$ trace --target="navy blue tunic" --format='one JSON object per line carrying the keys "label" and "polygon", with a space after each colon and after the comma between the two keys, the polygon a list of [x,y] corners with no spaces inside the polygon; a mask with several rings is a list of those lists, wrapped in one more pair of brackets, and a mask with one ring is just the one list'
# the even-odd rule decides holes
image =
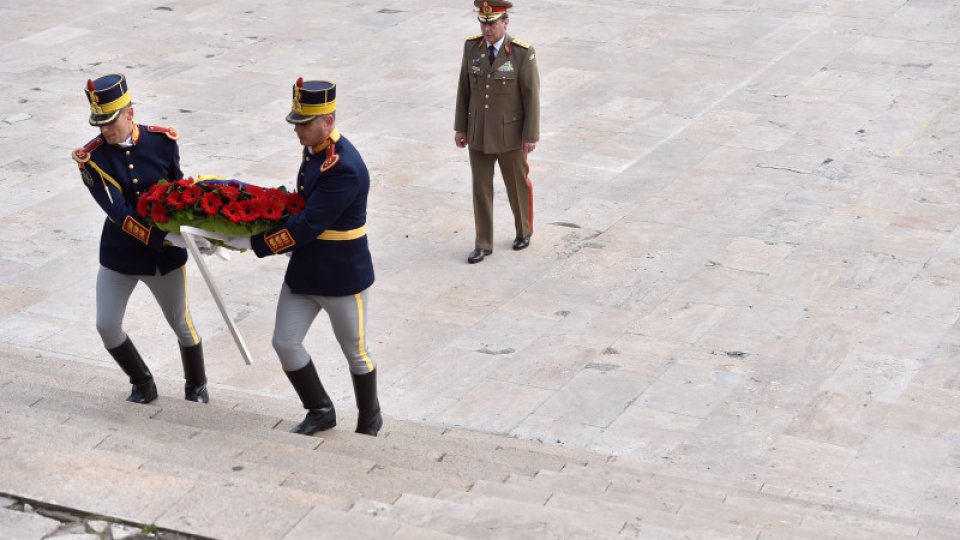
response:
{"label": "navy blue tunic", "polygon": [[[305,148],[298,176],[297,191],[304,197],[306,205],[302,212],[288,218],[266,233],[251,237],[252,248],[259,258],[292,251],[284,280],[294,294],[328,296],[344,296],[359,293],[374,283],[374,271],[365,231],[367,200],[370,182],[368,170],[355,147],[336,131],[332,136],[334,150],[330,153],[323,151],[315,155]],[[334,160],[329,159],[333,152],[339,157]]]}
{"label": "navy blue tunic", "polygon": [[141,194],[160,180],[177,180],[183,177],[179,162],[179,152],[174,129],[136,125],[133,135],[133,146],[124,148],[106,143],[101,134],[83,148],[74,152],[74,158],[78,163],[83,181],[97,203],[107,214],[101,236],[99,259],[102,266],[121,273],[131,275],[155,275],[158,269],[163,275],[184,265],[187,259],[186,250],[162,244],[166,233],[149,225],[136,212],[137,202]]}

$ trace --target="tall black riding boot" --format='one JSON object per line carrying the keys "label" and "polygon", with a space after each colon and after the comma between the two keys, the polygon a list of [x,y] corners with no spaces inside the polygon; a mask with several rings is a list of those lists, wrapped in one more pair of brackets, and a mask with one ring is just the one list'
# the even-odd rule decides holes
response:
{"label": "tall black riding boot", "polygon": [[376,436],[383,424],[377,393],[376,370],[362,375],[351,373],[358,410],[358,420],[355,432],[372,436]]}
{"label": "tall black riding boot", "polygon": [[197,343],[195,346],[186,347],[180,344],[180,349],[185,380],[185,399],[189,401],[204,403],[209,403],[209,397],[206,385],[207,381],[205,370],[202,343]]}
{"label": "tall black riding boot", "polygon": [[314,365],[311,359],[307,365],[297,371],[284,371],[297,393],[303,405],[308,411],[304,420],[290,431],[294,433],[309,435],[336,427],[336,416],[333,404],[322,385]]}
{"label": "tall black riding boot", "polygon": [[128,377],[132,385],[132,391],[127,401],[138,403],[150,403],[158,397],[157,389],[153,377],[129,337],[121,345],[107,350]]}

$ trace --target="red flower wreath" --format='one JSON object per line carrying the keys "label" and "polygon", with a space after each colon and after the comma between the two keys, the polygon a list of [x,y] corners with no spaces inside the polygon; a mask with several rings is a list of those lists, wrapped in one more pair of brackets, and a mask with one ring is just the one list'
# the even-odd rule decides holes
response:
{"label": "red flower wreath", "polygon": [[302,211],[305,206],[303,198],[298,193],[288,193],[285,187],[269,188],[244,183],[237,180],[214,177],[201,177],[197,179],[187,178],[171,182],[162,181],[152,186],[139,197],[136,207],[137,213],[161,230],[179,233],[181,225],[187,225],[229,236],[248,236],[268,231],[281,221]]}

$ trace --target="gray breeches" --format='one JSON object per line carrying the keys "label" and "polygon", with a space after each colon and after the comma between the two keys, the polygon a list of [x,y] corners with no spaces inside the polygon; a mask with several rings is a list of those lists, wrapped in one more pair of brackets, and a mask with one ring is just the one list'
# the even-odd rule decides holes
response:
{"label": "gray breeches", "polygon": [[190,317],[186,293],[186,275],[185,266],[172,271],[165,275],[143,276],[123,274],[101,266],[98,273],[96,288],[96,327],[106,348],[111,349],[120,345],[128,338],[122,327],[122,323],[129,299],[138,282],[145,283],[156,299],[168,323],[176,334],[180,344],[188,347],[200,343],[200,338],[195,329]]}
{"label": "gray breeches", "polygon": [[365,333],[368,291],[346,296],[316,296],[293,294],[287,285],[283,283],[277,307],[276,320],[272,343],[279,357],[284,371],[297,371],[308,364],[311,358],[302,344],[311,325],[321,310],[326,310],[335,336],[349,364],[350,371],[355,374],[366,374],[375,370],[375,364],[367,349]]}

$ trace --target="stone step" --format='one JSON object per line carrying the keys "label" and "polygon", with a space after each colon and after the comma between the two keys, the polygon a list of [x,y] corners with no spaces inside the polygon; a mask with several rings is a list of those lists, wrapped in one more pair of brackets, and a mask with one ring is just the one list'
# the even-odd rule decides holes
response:
{"label": "stone step", "polygon": [[[281,421],[273,417],[222,409],[214,405],[201,405],[173,398],[162,397],[147,405],[132,404],[109,397],[85,394],[73,389],[57,388],[30,380],[20,382],[19,393],[27,396],[19,401],[34,401],[31,407],[126,425],[132,422],[138,430],[156,423],[180,426],[200,431],[215,431],[299,446],[308,441],[318,441],[322,450],[316,454],[328,456],[348,470],[345,461],[367,460],[358,468],[370,470],[375,462],[381,465],[416,469],[430,467],[439,475],[468,481],[477,478],[503,478],[512,472],[536,470],[539,466],[561,467],[562,463],[552,456],[544,456],[542,462],[537,455],[522,451],[505,450],[493,461],[484,458],[481,450],[471,448],[462,440],[446,439],[443,444],[454,452],[469,450],[470,454],[448,453],[401,434],[375,438],[335,430],[324,433],[324,438],[308,438],[273,429]],[[276,452],[266,459],[279,459]],[[516,459],[518,466],[511,464]]]}
{"label": "stone step", "polygon": [[[195,445],[208,436],[207,431],[228,429],[222,437],[237,437],[231,434],[240,431],[242,440],[252,430],[270,427],[274,419],[251,413],[237,413],[248,421],[238,427],[236,420],[228,424],[218,416],[208,414],[217,407],[204,407],[173,398],[162,397],[152,404],[141,406],[98,396],[89,403],[90,399],[78,391],[91,389],[91,376],[85,368],[83,377],[67,377],[68,384],[63,385],[61,378],[46,377],[45,369],[30,370],[29,396],[23,400],[33,403],[36,408],[53,411],[74,412],[78,410],[97,411],[92,419],[84,416],[69,417],[66,421],[88,426],[99,420],[122,421],[127,413],[115,410],[114,405],[138,415],[135,422],[123,430],[144,436],[165,437]],[[370,485],[366,493],[376,498],[396,499],[402,491],[403,479],[414,475],[415,469],[404,467],[409,461],[409,452],[402,447],[420,448],[424,444],[407,433],[395,431],[382,438],[374,439],[349,433],[329,432],[327,439],[314,438],[327,455],[356,456],[358,450],[369,454],[371,446],[381,445],[387,450],[374,455],[384,462],[377,470],[377,477],[390,471],[390,485],[375,492]],[[443,487],[455,486],[464,489],[476,475],[464,473],[480,470],[486,474],[500,475],[517,470],[517,467],[491,463],[468,456],[446,454],[442,451],[422,451],[415,464],[419,466],[433,465],[435,459],[445,460],[442,467],[456,471],[457,478],[436,472],[416,478],[414,492],[432,494]],[[524,465],[528,471],[541,467],[562,467],[564,462],[553,456],[547,456],[541,462],[535,452],[501,446],[497,456],[501,462],[528,460]],[[476,457],[488,446],[496,448],[488,438],[476,443],[465,437],[443,438],[444,444],[458,452],[469,449]],[[307,441],[312,439],[284,433],[292,441]],[[140,450],[148,455],[161,453],[147,447]],[[61,384],[60,388],[34,384],[36,378],[46,385]],[[317,485],[319,478],[302,477]],[[434,438],[442,437],[442,431],[436,429]],[[337,479],[323,478],[324,482],[338,482]],[[219,464],[221,468],[228,466],[231,462]],[[106,441],[113,445],[117,437]],[[275,451],[268,459],[276,459]],[[175,435],[167,431],[180,430]],[[372,463],[368,463],[367,470],[372,469]],[[61,386],[73,386],[67,390]],[[421,486],[433,486],[425,490]]]}
{"label": "stone step", "polygon": [[[130,433],[125,429],[120,433],[110,430],[98,433],[86,432],[88,441],[103,439],[94,451],[95,455],[118,456],[109,460],[111,470],[126,462],[125,473],[143,478],[170,477],[194,481],[198,484],[213,484],[227,491],[226,498],[241,497],[246,501],[254,496],[250,492],[265,489],[269,491],[292,473],[266,465],[251,465],[242,459],[252,446],[259,450],[265,461],[276,463],[276,451],[288,449],[283,446],[272,448],[272,453],[262,446],[267,443],[256,440],[247,440],[242,450],[233,446],[212,444],[221,439],[222,434],[160,425],[166,435],[175,434],[171,440],[161,442],[158,438],[144,437],[159,432]],[[64,420],[64,414],[18,406],[15,410],[0,415],[0,425],[5,433],[10,433],[11,424],[4,419],[22,420],[38,429],[29,430],[16,444],[27,446],[41,444],[49,456],[52,448],[63,447],[58,459],[63,462],[70,455],[76,455],[87,461],[88,448],[76,449],[74,437],[68,441],[54,428]],[[244,538],[244,531],[257,529],[245,526],[236,531],[231,528],[184,527],[182,521],[192,519],[188,506],[178,505],[163,515],[161,526],[204,535],[216,534],[218,538]],[[312,512],[322,511],[328,518],[331,512],[346,510],[352,505],[352,498],[345,498],[337,490],[324,490],[319,493],[335,493],[340,497],[323,496],[323,505],[314,507]],[[456,538],[398,523],[389,537],[378,534],[377,538]],[[300,467],[315,470],[324,470],[341,485],[346,486],[362,477],[339,469],[335,466],[324,467],[304,460]],[[56,499],[49,502],[87,510],[95,509],[86,498],[75,499]],[[34,492],[25,492],[22,484],[0,482],[3,490],[21,493],[30,498],[45,500]],[[405,471],[405,482],[422,482],[434,475],[419,473],[415,479],[409,476],[417,471]],[[305,492],[314,491],[287,481],[282,486]],[[121,517],[135,521],[149,517],[135,512]],[[340,523],[349,523],[359,519],[341,512]],[[368,483],[375,486],[391,475],[386,473]],[[210,495],[220,500],[225,496],[221,489]],[[245,484],[247,488],[238,490],[235,486]],[[67,429],[82,430],[74,425]],[[95,472],[84,477],[97,477]],[[238,471],[236,463],[244,463]],[[39,412],[29,417],[29,411]],[[57,461],[39,457],[43,461]],[[87,424],[97,424],[88,419]],[[242,442],[243,437],[234,437]]]}
{"label": "stone step", "polygon": [[[628,484],[661,482],[686,486],[690,490],[703,493],[710,491],[709,486],[722,487],[728,490],[723,504],[740,504],[746,509],[755,508],[759,505],[773,509],[800,513],[806,516],[831,516],[855,523],[861,522],[863,527],[872,528],[880,532],[911,535],[918,527],[928,528],[933,525],[960,529],[960,516],[954,520],[946,519],[941,515],[934,517],[934,522],[919,508],[915,510],[870,504],[797,489],[774,483],[733,479],[705,472],[633,462],[616,461],[605,465],[600,472],[589,470],[581,471],[588,476],[600,476],[611,481],[610,491],[629,491]],[[563,473],[574,473],[580,469],[591,469],[567,466]],[[648,474],[652,481],[641,480]]]}
{"label": "stone step", "polygon": [[[606,458],[592,453],[488,434],[456,429],[427,426],[388,418],[380,438],[398,437],[407,440],[431,440],[441,454],[457,457],[462,463],[464,455],[480,459],[485,462],[501,462],[510,464],[509,472],[515,472],[515,465],[522,465],[529,475],[543,468],[559,469],[567,462],[583,464],[602,461]],[[237,412],[241,420],[210,419],[205,416],[197,417],[195,409],[178,407],[177,396],[161,395],[158,401],[149,405],[160,406],[164,409],[155,419],[216,430],[215,424],[227,422],[230,430],[243,429],[244,433],[259,432],[261,427],[274,422],[275,431],[286,431],[302,418],[303,411],[295,401],[290,402],[214,387],[210,389],[214,407]],[[83,393],[93,391],[99,395],[108,394],[117,400],[123,400],[129,387],[120,371],[113,366],[94,365],[46,356],[34,358],[27,362],[13,360],[10,355],[0,355],[0,366],[27,371],[29,380],[53,388],[64,388]],[[342,432],[349,433],[356,419],[355,412],[338,412],[338,429],[318,435],[322,438],[338,437],[337,447],[350,444],[351,438],[347,437],[345,442],[339,437]],[[370,442],[361,442],[366,447]]]}
{"label": "stone step", "polygon": [[256,474],[221,473],[209,464],[175,465],[176,459],[168,458],[162,461],[105,449],[83,449],[52,436],[44,439],[14,435],[13,443],[0,445],[0,491],[15,494],[24,498],[140,524],[154,524],[159,527],[212,538],[234,539],[259,538],[280,538],[316,506],[342,510],[348,509],[353,501],[331,494],[314,493],[280,485],[283,474],[278,475],[276,481],[269,482],[269,467],[259,467]]}
{"label": "stone step", "polygon": [[459,441],[466,441],[493,452],[503,449],[521,450],[555,457],[565,462],[578,464],[597,463],[607,462],[608,456],[583,450],[556,445],[551,445],[540,442],[510,437],[499,434],[471,431],[456,427],[446,427],[410,422],[399,422],[391,421],[390,425],[396,424],[393,430],[419,438],[435,439],[439,434],[443,439],[455,439]]}
{"label": "stone step", "polygon": [[573,474],[582,473],[587,476],[602,478],[613,484],[629,484],[644,479],[656,479],[662,477],[672,480],[682,478],[687,486],[696,486],[711,487],[716,492],[759,492],[765,483],[758,480],[745,480],[727,477],[702,471],[642,462],[627,462],[620,460],[612,460],[601,467],[591,466],[578,467],[571,464],[562,471],[566,474]]}
{"label": "stone step", "polygon": [[[798,518],[801,530],[814,530],[811,524],[823,521],[838,529],[849,526],[859,531],[876,535],[887,535],[891,537],[917,537],[921,524],[916,520],[909,520],[876,514],[866,514],[854,508],[814,505],[759,493],[732,493],[720,504],[687,505],[681,510],[680,515],[693,515],[705,518],[713,518],[721,513],[725,515],[732,514],[740,521],[754,523],[766,519],[764,523],[765,530],[790,532],[797,523],[793,518]],[[774,518],[782,515],[784,519],[778,520]],[[828,531],[831,527],[826,527],[823,531]]]}
{"label": "stone step", "polygon": [[[95,449],[134,457],[135,470],[220,485],[232,485],[242,482],[252,485],[281,486],[309,492],[337,494],[313,510],[327,512],[347,509],[361,493],[345,493],[324,483],[321,490],[303,488],[305,484],[288,481],[299,474],[309,474],[277,468],[277,451],[291,450],[287,447],[263,448],[270,443],[233,437],[243,445],[222,444],[223,434],[170,425],[159,425],[162,432],[143,430],[139,433],[107,431],[96,433],[86,432],[88,441],[102,440]],[[404,487],[419,485],[431,480],[438,483],[433,491],[455,484],[433,475],[417,471],[381,472],[366,482],[365,471],[351,471],[347,468],[313,463],[303,453],[320,454],[307,449],[292,458],[301,470],[326,470],[325,478],[333,480],[338,488],[367,483],[372,488],[381,486],[393,476],[397,498]],[[62,433],[54,429],[67,415],[40,410],[33,418],[27,418],[27,422],[36,427],[25,441],[36,442],[37,435],[55,444],[63,442]],[[455,538],[449,536],[397,523],[393,534],[377,538]],[[2,418],[23,419],[33,409],[20,405],[18,410],[0,416],[0,424],[7,433],[10,422],[3,422]],[[251,447],[256,448],[265,464],[249,463]],[[218,529],[216,534],[231,535],[230,531]],[[176,524],[168,524],[184,532],[190,531]],[[343,513],[343,519],[358,519]],[[81,430],[75,426],[66,426],[70,429]],[[87,418],[87,424],[97,424]],[[194,529],[197,534],[206,529]],[[155,435],[164,435],[163,441]]]}
{"label": "stone step", "polygon": [[591,467],[568,467],[561,472],[543,471],[534,478],[511,477],[508,482],[532,487],[549,488],[556,492],[577,496],[587,493],[596,498],[614,503],[623,502],[649,507],[652,502],[655,508],[675,513],[679,515],[711,521],[722,520],[759,528],[774,526],[782,528],[812,519],[828,519],[838,522],[854,523],[862,529],[884,534],[916,536],[919,526],[918,520],[861,511],[859,508],[847,508],[842,505],[827,506],[770,495],[754,490],[710,484],[700,479],[693,480],[678,476],[642,472],[636,477],[621,469],[591,470]]}
{"label": "stone step", "polygon": [[612,535],[582,527],[568,525],[564,522],[556,521],[557,513],[543,510],[534,510],[535,516],[512,505],[507,511],[494,504],[489,508],[443,499],[404,494],[393,505],[367,500],[359,500],[349,512],[380,518],[384,517],[412,525],[470,538],[484,539],[575,538],[615,538],[620,530],[614,531]]}
{"label": "stone step", "polygon": [[468,491],[487,496],[504,498],[541,506],[546,504],[553,495],[552,490],[533,487],[525,487],[515,484],[484,480],[478,480],[471,485]]}
{"label": "stone step", "polygon": [[284,486],[269,485],[244,479],[222,479],[196,482],[193,488],[166,509],[154,523],[159,527],[201,536],[226,540],[244,540],[253,538],[276,539],[284,536],[317,506],[334,509],[344,510],[349,504],[346,500],[333,494],[321,494],[308,492]]}
{"label": "stone step", "polygon": [[[120,428],[108,425],[101,419],[79,416],[23,405],[9,404],[0,409],[0,424],[6,432],[25,430],[34,436],[67,440],[84,448],[96,448],[140,456],[148,460],[141,467],[149,470],[200,480],[217,474],[259,480],[272,485],[284,485],[307,491],[367,496],[374,499],[393,501],[405,490],[432,495],[443,487],[458,486],[465,490],[470,482],[412,469],[377,466],[372,462],[334,453],[320,451],[321,439],[286,434],[299,445],[278,444],[224,432],[218,432],[148,419],[127,424]],[[29,403],[43,399],[22,388],[15,392],[4,393],[0,400],[30,395],[21,402]],[[136,412],[141,407],[131,404],[126,404]]]}
{"label": "stone step", "polygon": [[[366,517],[404,523],[410,525],[468,538],[489,538],[490,535],[476,530],[470,524],[479,511],[448,501],[444,501],[434,498],[408,494],[402,496],[392,504],[368,499],[358,499],[349,511],[350,514],[366,516]],[[415,511],[409,507],[418,504],[433,511],[433,515],[427,515],[427,510]]]}
{"label": "stone step", "polygon": [[[367,473],[375,464],[315,451],[315,445],[301,449],[260,440],[166,424],[149,420],[120,429],[89,418],[73,417],[74,423],[65,423],[64,414],[9,404],[0,415],[0,425],[5,432],[24,441],[45,442],[54,446],[70,445],[74,449],[100,451],[128,457],[139,462],[138,470],[149,470],[195,480],[241,478],[270,485],[280,485],[296,471],[328,470],[344,481]],[[339,501],[337,505],[347,509],[349,502]]]}
{"label": "stone step", "polygon": [[513,473],[532,474],[543,468],[555,467],[559,469],[565,464],[556,457],[530,453],[524,450],[504,449],[498,452],[487,453],[484,446],[477,446],[465,441],[453,439],[420,438],[394,431],[383,437],[372,438],[356,434],[339,432],[325,433],[320,436],[325,440],[320,448],[324,451],[360,456],[383,465],[402,466],[410,468],[429,468],[442,475],[470,480],[479,478],[502,479]]}
{"label": "stone step", "polygon": [[[915,536],[921,520],[890,508],[866,506],[839,499],[808,495],[797,498],[775,492],[766,485],[758,490],[753,482],[739,482],[695,472],[690,479],[685,471],[674,469],[651,473],[648,468],[643,469],[641,476],[632,475],[631,467],[609,466],[602,471],[588,470],[589,467],[566,467],[563,474],[579,474],[593,478],[599,476],[612,482],[605,492],[635,499],[661,495],[672,497],[683,505],[682,513],[704,510],[708,512],[720,503],[726,512],[735,507],[740,508],[743,515],[751,515],[755,518],[772,522],[790,522],[794,516],[804,521],[823,518],[858,524],[859,528],[897,535]],[[718,504],[717,495],[723,499]]]}
{"label": "stone step", "polygon": [[876,505],[829,496],[818,493],[812,493],[775,484],[766,484],[760,493],[768,500],[777,501],[782,505],[799,506],[819,510],[827,514],[834,513],[852,516],[852,519],[880,520],[909,528],[916,525],[932,525],[953,527],[960,530],[960,514],[952,519],[938,515],[932,523],[924,513],[923,508],[919,508],[914,511],[907,509]]}
{"label": "stone step", "polygon": [[[96,467],[106,467],[105,478],[133,475],[135,486],[144,479],[178,487],[182,493],[156,516],[158,526],[221,538],[240,538],[247,528],[276,539],[296,529],[307,514],[324,515],[341,524],[356,518],[359,538],[366,532],[385,538],[460,535],[468,537],[520,537],[522,533],[553,537],[713,537],[734,538],[827,536],[829,530],[863,531],[881,539],[941,534],[938,530],[920,527],[916,520],[871,514],[867,508],[823,507],[824,501],[763,490],[761,484],[650,464],[610,461],[606,456],[494,435],[388,419],[380,438],[352,434],[352,412],[338,414],[339,427],[313,438],[286,432],[303,414],[296,402],[214,387],[216,399],[209,405],[191,403],[166,394],[148,406],[123,402],[129,386],[116,368],[45,357],[13,359],[0,354],[0,424],[7,439],[0,439],[0,449],[40,447],[43,458],[68,465],[68,447],[83,458],[96,457],[79,478],[93,477]],[[255,522],[242,524],[216,522],[201,533],[206,498],[242,505],[261,502],[262,492],[293,500],[280,514],[281,529]],[[162,504],[147,498],[141,507],[122,509],[130,515],[147,514]],[[85,496],[67,491],[68,499],[82,502]],[[48,479],[35,495],[55,484]]]}
{"label": "stone step", "polygon": [[724,521],[704,520],[691,517],[681,516],[676,513],[652,508],[647,505],[638,506],[636,501],[628,501],[616,502],[602,499],[592,496],[579,496],[556,492],[547,503],[548,507],[621,518],[628,521],[627,529],[632,529],[644,533],[650,527],[675,531],[697,538],[754,539],[760,535],[760,528]]}
{"label": "stone step", "polygon": [[958,537],[958,531],[960,531],[960,527],[954,526],[926,525],[921,528],[918,538],[925,540],[956,540]]}
{"label": "stone step", "polygon": [[31,436],[13,435],[13,439],[0,446],[0,492],[13,494],[23,498],[143,524],[153,523],[169,508],[189,492],[197,483],[193,480],[139,469],[144,460],[136,457],[99,450],[78,448],[71,443],[53,438],[39,440]]}
{"label": "stone step", "polygon": [[731,492],[729,488],[707,484],[697,481],[679,477],[667,479],[647,473],[638,473],[642,475],[633,479],[613,482],[608,471],[598,468],[568,468],[561,472],[549,471],[542,471],[528,481],[518,477],[510,477],[508,482],[547,489],[554,492],[580,496],[593,496],[613,501],[635,501],[645,507],[675,513],[686,504],[697,503],[720,503]]}
{"label": "stone step", "polygon": [[[440,447],[447,455],[467,455],[493,462],[509,465],[513,472],[520,472],[531,476],[540,470],[546,469],[559,471],[572,462],[570,458],[563,456],[557,456],[540,451],[506,445],[502,443],[497,444],[494,439],[474,439],[459,437],[455,434],[451,436],[441,435],[442,443]],[[402,431],[395,431],[388,436],[395,444],[414,445],[426,439],[420,435]],[[578,461],[577,464],[586,462]]]}
{"label": "stone step", "polygon": [[[757,491],[741,491],[705,484],[699,480],[646,474],[642,478],[631,479],[622,471],[565,470],[561,473],[545,471],[533,478],[511,477],[508,482],[533,488],[548,488],[564,496],[574,506],[581,503],[579,496],[584,494],[606,505],[626,504],[633,507],[654,508],[676,514],[686,519],[710,523],[728,523],[760,529],[803,534],[816,521],[825,521],[841,527],[849,524],[858,530],[893,538],[916,537],[920,528],[919,521],[862,512],[858,509],[833,506],[826,507],[764,494]],[[604,481],[612,481],[606,488],[602,487]],[[557,499],[551,497],[551,504],[558,504]]]}
{"label": "stone step", "polygon": [[[161,441],[123,434],[114,434],[106,438],[97,448],[127,454],[140,456],[147,460],[143,467],[167,472],[166,466],[178,467],[179,474],[189,478],[202,479],[220,477],[228,479],[241,478],[273,486],[284,486],[317,493],[337,493],[304,489],[300,486],[292,486],[286,482],[293,474],[321,470],[341,481],[363,476],[374,467],[373,463],[343,457],[310,450],[298,449],[256,440],[250,441],[241,447],[225,443],[219,451],[212,444],[197,444],[198,436],[188,440]],[[221,438],[210,437],[210,443]]]}
{"label": "stone step", "polygon": [[384,539],[403,540],[454,540],[463,537],[422,528],[397,521],[383,516],[377,517],[339,511],[317,506],[313,508],[282,540],[342,540],[346,538],[353,540],[380,540]]}
{"label": "stone step", "polygon": [[77,426],[70,425],[66,423],[70,416],[66,414],[47,411],[40,409],[35,409],[28,406],[3,401],[1,397],[8,397],[11,389],[0,388],[0,425],[2,429],[0,437],[6,437],[15,434],[35,436],[43,436],[51,434],[66,442],[82,447],[91,448],[102,440],[104,434]]}
{"label": "stone step", "polygon": [[284,481],[285,485],[308,491],[343,494],[354,499],[363,498],[388,503],[392,503],[404,493],[408,493],[426,496],[433,496],[444,488],[450,488],[466,490],[472,481],[459,478],[444,476],[430,469],[424,470],[391,466],[377,465],[365,474],[349,476],[321,470],[310,472],[295,471]]}
{"label": "stone step", "polygon": [[916,539],[919,535],[920,528],[916,527],[913,533],[901,533],[884,531],[867,521],[856,523],[843,522],[839,519],[827,518],[814,518],[805,516],[799,524],[772,524],[766,528],[760,538],[835,538],[845,540],[893,540]]}
{"label": "stone step", "polygon": [[[515,523],[509,524],[513,528],[524,531],[536,537],[563,538],[610,538],[618,536],[627,529],[628,521],[621,516],[610,513],[588,512],[573,508],[562,508],[525,502],[515,499],[488,495],[477,492],[461,492],[450,490],[442,490],[436,497],[494,513],[490,518],[498,521],[509,515]],[[489,518],[484,515],[481,520]]]}
{"label": "stone step", "polygon": [[[523,487],[508,483],[500,484],[482,481],[474,484],[469,493],[519,501],[529,504],[541,504],[547,507],[588,514],[605,516],[609,519],[618,519],[624,521],[624,530],[643,531],[643,536],[668,530],[692,532],[709,535],[718,535],[723,538],[750,538],[759,533],[759,527],[746,526],[740,523],[733,523],[725,516],[720,516],[716,519],[693,516],[678,517],[677,512],[673,510],[657,508],[655,504],[638,505],[633,501],[602,500],[591,494],[580,496],[564,493],[556,493],[536,487]],[[681,521],[683,526],[676,527]]]}
{"label": "stone step", "polygon": [[[9,430],[26,429],[32,434],[44,437],[67,438],[84,448],[97,448],[140,456],[149,460],[143,467],[164,472],[174,471],[187,478],[202,479],[212,472],[237,477],[256,477],[269,484],[285,485],[308,491],[335,493],[348,493],[354,496],[393,501],[405,490],[433,496],[442,487],[467,487],[470,481],[398,467],[377,465],[373,462],[341,454],[321,451],[323,439],[287,434],[298,445],[279,444],[225,432],[218,432],[149,419],[132,423],[120,428],[107,426],[100,420],[20,405],[8,405],[0,418],[0,424]],[[18,396],[26,393],[22,390],[13,394]],[[139,406],[128,404],[136,411]],[[23,401],[32,402],[35,397]]]}

